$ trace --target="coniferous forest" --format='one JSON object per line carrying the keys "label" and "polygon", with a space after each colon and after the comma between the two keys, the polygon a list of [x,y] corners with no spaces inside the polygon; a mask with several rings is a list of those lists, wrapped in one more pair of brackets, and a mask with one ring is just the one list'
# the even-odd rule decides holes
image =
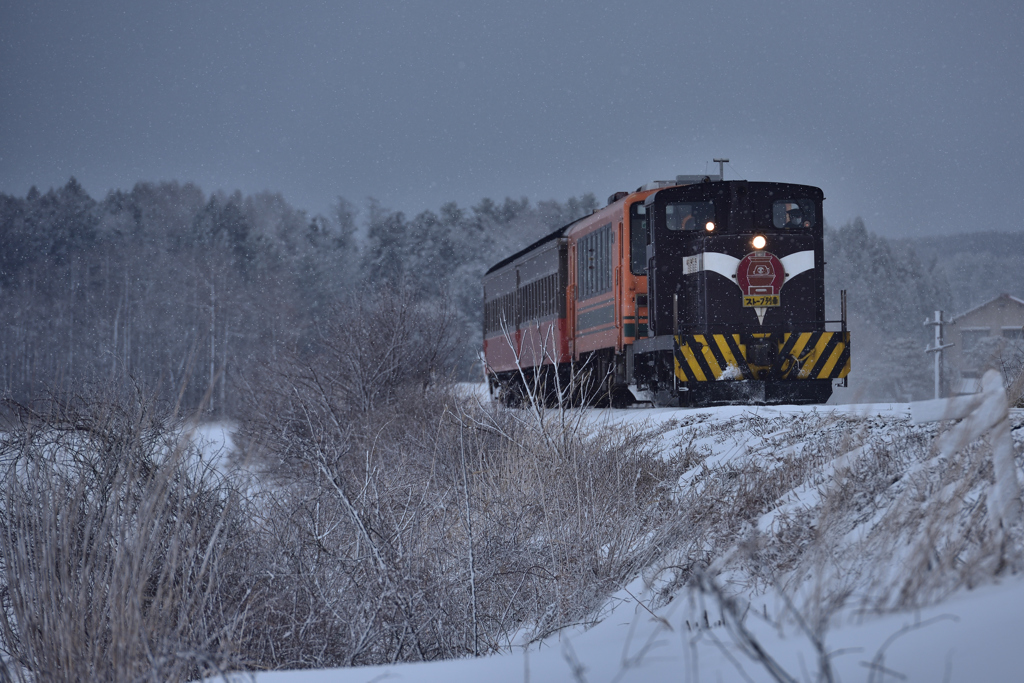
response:
{"label": "coniferous forest", "polygon": [[[456,347],[449,370],[462,380],[480,378],[480,277],[490,265],[519,248],[599,206],[593,194],[564,201],[484,200],[469,208],[450,202],[409,217],[372,198],[358,205],[339,196],[330,215],[312,215],[291,205],[279,194],[206,193],[192,183],[143,183],[96,200],[72,177],[65,186],[42,193],[33,187],[23,198],[0,194],[0,390],[22,400],[49,388],[128,376],[191,410],[201,405],[214,416],[233,415],[238,387],[254,369],[272,364],[283,354],[299,354],[338,317],[337,302],[381,290],[400,291],[413,303],[445,306],[453,315]],[[854,380],[860,388],[858,398],[897,399],[926,396],[930,388],[929,358],[923,351],[929,333],[920,322],[938,308],[957,314],[1004,292],[1021,296],[1024,249],[1008,235],[945,236],[942,250],[931,240],[895,240],[873,233],[859,220],[826,232],[829,318],[838,318],[839,289],[847,289],[854,342]]]}
{"label": "coniferous forest", "polygon": [[361,208],[339,197],[330,216],[309,216],[277,194],[206,193],[190,183],[139,183],[129,192],[112,192],[97,202],[73,178],[63,187],[42,193],[33,188],[25,197],[0,196],[0,316],[0,388],[22,400],[45,388],[126,375],[174,397],[180,394],[183,407],[194,408],[203,402],[214,415],[232,414],[234,389],[248,370],[287,354],[300,353],[332,318],[332,309],[346,295],[400,289],[413,302],[442,303],[454,312],[458,348],[452,370],[462,377],[480,376],[476,358],[480,337],[480,278],[490,261],[596,208],[594,196],[533,204],[526,200],[483,201],[469,209],[449,203],[410,218],[371,199]]}

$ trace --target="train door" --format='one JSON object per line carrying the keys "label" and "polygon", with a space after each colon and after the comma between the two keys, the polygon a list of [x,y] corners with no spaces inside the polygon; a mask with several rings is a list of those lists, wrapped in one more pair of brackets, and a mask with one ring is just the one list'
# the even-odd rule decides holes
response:
{"label": "train door", "polygon": [[648,233],[646,209],[643,202],[636,202],[629,208],[629,235],[623,238],[624,244],[628,238],[628,264],[629,272],[626,278],[630,284],[625,293],[628,298],[627,308],[632,308],[632,314],[627,314],[624,332],[624,337],[647,338],[647,307],[648,297],[646,281],[642,279],[647,273],[647,251]]}
{"label": "train door", "polygon": [[645,206],[648,217],[647,275],[648,279],[648,323],[655,336],[678,334],[680,329],[701,322],[695,315],[701,308],[699,299],[702,290],[695,278],[684,278],[688,274],[700,274],[693,260],[698,254],[702,237],[716,228],[714,203],[706,200],[683,200],[657,201],[658,193],[646,199]]}

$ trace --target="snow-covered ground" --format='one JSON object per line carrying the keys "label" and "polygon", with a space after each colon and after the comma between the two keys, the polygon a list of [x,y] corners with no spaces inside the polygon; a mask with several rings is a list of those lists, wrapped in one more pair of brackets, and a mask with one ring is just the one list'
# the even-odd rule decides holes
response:
{"label": "snow-covered ground", "polygon": [[235,447],[234,434],[238,426],[229,420],[219,422],[208,422],[189,427],[187,435],[195,446],[199,449],[202,458],[207,461],[223,461],[231,454]]}
{"label": "snow-covered ground", "polygon": [[[585,681],[592,683],[619,681],[773,681],[766,671],[739,651],[713,607],[684,595],[652,616],[630,594],[643,601],[643,583],[639,580],[613,597],[609,614],[588,632],[569,630],[525,651],[476,659],[325,670],[272,672],[233,677],[238,681],[254,679],[260,683],[369,683],[379,681],[405,681],[427,683],[535,683],[553,681]],[[1013,577],[1000,583],[956,594],[940,605],[913,613],[860,617],[848,613],[844,623],[827,633],[826,642],[838,681],[1018,681],[1024,679],[1024,654],[1020,645],[1024,628],[1024,578]],[[780,665],[800,680],[816,680],[803,672],[815,671],[817,654],[807,638],[791,623],[779,628],[764,620],[764,611],[772,620],[784,607],[768,597],[751,606],[750,628]],[[877,668],[873,679],[870,664],[881,648],[894,637],[884,652],[884,669],[894,673],[886,676]],[[706,607],[710,629],[703,621]]]}
{"label": "snow-covered ground", "polygon": [[[849,555],[880,546],[864,542],[910,499],[914,483],[891,485],[902,490],[881,492],[871,514],[843,521],[834,550],[836,562],[828,577],[817,577],[806,567],[787,584],[789,593],[732,581],[724,560],[717,582],[736,587],[738,622],[708,588],[680,587],[666,605],[655,578],[638,577],[608,600],[600,622],[588,629],[567,629],[529,647],[483,658],[341,669],[234,674],[231,679],[275,683],[368,683],[372,681],[518,682],[555,681],[778,681],[750,653],[737,628],[744,628],[793,680],[818,680],[819,654],[810,636],[821,637],[837,681],[1024,681],[1024,577],[996,569],[974,587],[960,587],[917,610],[867,609],[867,586],[857,586],[832,616],[826,629],[801,628],[795,615],[821,582],[843,580],[841,567],[851,566],[850,577],[877,577],[887,572],[854,566]],[[684,448],[701,460],[678,481],[680,494],[700,495],[709,475],[724,465],[755,466],[765,471],[792,454],[826,446],[819,433],[831,429],[857,433],[848,450],[835,450],[836,438],[826,444],[832,449],[812,474],[792,485],[756,523],[756,534],[776,534],[804,514],[821,515],[820,504],[839,475],[849,476],[870,449],[917,441],[925,454],[939,427],[910,425],[908,404],[878,405],[731,407],[691,410],[641,408],[615,411],[589,410],[585,420],[595,424],[643,423],[663,426],[666,453]],[[1011,411],[1018,478],[1024,449],[1024,411]],[[891,564],[890,575],[911,567],[912,551],[873,557],[867,564]],[[225,439],[210,433],[211,442]]]}

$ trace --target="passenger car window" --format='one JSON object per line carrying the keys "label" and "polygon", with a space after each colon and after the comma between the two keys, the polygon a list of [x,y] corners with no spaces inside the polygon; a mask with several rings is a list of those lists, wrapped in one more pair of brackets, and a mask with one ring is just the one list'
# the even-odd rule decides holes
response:
{"label": "passenger car window", "polygon": [[816,219],[813,200],[798,198],[787,200],[781,200],[773,202],[773,224],[775,228],[792,229],[804,229],[814,227]]}
{"label": "passenger car window", "polygon": [[577,246],[577,277],[578,281],[577,300],[582,300],[593,295],[604,293],[612,289],[612,237],[611,224],[609,223],[579,239]]}

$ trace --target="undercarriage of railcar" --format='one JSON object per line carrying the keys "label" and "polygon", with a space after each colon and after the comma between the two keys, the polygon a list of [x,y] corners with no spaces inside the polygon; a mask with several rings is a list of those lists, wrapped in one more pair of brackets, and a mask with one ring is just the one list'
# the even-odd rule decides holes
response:
{"label": "undercarriage of railcar", "polygon": [[636,403],[636,398],[630,388],[624,356],[609,349],[586,354],[576,361],[556,365],[526,366],[487,375],[491,397],[511,407],[535,405],[542,407],[590,406],[624,408]]}

